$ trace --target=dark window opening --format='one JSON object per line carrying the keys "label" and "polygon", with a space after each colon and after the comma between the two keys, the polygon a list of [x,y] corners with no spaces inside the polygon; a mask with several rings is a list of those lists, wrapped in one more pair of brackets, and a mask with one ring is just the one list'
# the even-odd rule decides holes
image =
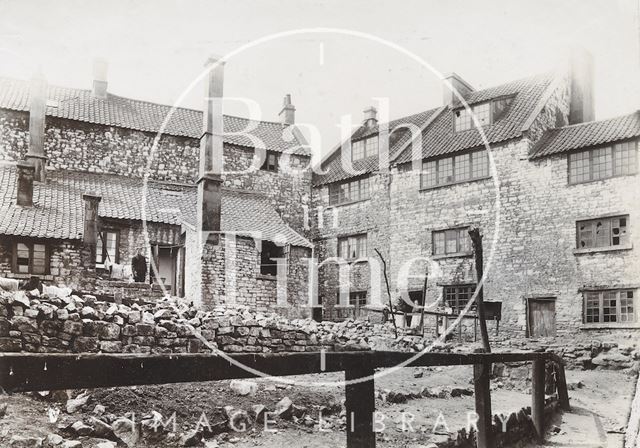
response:
{"label": "dark window opening", "polygon": [[279,159],[278,154],[272,151],[267,151],[265,160],[261,168],[263,170],[273,172],[278,172],[278,165]]}
{"label": "dark window opening", "polygon": [[360,235],[354,235],[346,237],[342,237],[338,239],[338,256],[348,260],[352,260],[360,258],[367,258],[367,234],[362,234]]}
{"label": "dark window opening", "polygon": [[277,259],[281,259],[285,257],[284,250],[284,246],[280,246],[270,241],[262,241],[262,249],[260,255],[260,273],[264,275],[269,275],[276,276],[278,263]]}
{"label": "dark window opening", "polygon": [[470,254],[472,250],[470,238],[468,234],[468,227],[464,227],[462,228],[450,229],[432,232],[432,255]]}
{"label": "dark window opening", "polygon": [[329,205],[337,205],[345,203],[355,202],[369,199],[370,195],[370,181],[368,177],[340,183],[329,184]]}
{"label": "dark window opening", "polygon": [[349,296],[349,305],[355,306],[359,307],[368,305],[367,304],[367,292],[365,291],[358,291],[354,292],[351,292]]}
{"label": "dark window opening", "polygon": [[104,230],[104,231],[99,232],[96,247],[96,267],[102,268],[110,264],[119,263],[119,232],[115,231]]}

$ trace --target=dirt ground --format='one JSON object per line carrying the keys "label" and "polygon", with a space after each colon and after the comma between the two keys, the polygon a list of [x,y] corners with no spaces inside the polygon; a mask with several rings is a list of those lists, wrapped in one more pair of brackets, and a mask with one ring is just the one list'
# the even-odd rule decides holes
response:
{"label": "dirt ground", "polygon": [[[207,441],[209,447],[342,447],[346,445],[345,420],[336,414],[322,415],[323,431],[318,428],[320,407],[342,402],[344,395],[343,387],[314,385],[318,381],[340,381],[343,374],[325,374],[290,378],[302,382],[291,387],[265,379],[257,380],[260,389],[252,396],[239,396],[230,390],[228,381],[93,390],[87,404],[77,413],[69,415],[63,410],[55,423],[50,423],[48,414],[51,409],[61,408],[62,404],[24,394],[6,395],[0,398],[0,406],[7,404],[7,413],[0,421],[0,446],[8,446],[12,435],[45,437],[52,432],[59,432],[58,427],[89,416],[97,403],[106,408],[106,413],[118,416],[135,414],[138,419],[155,409],[166,418],[175,412],[178,432],[194,429],[203,413],[212,426],[220,419],[221,407],[226,406],[248,410],[255,404],[262,404],[272,411],[280,398],[288,397],[297,405],[307,407],[309,418],[296,422],[280,420],[270,424],[266,431],[263,425],[257,425],[245,432],[220,433]],[[563,415],[554,422],[560,429],[549,434],[548,439],[553,446],[581,445],[594,443],[612,447],[620,446],[635,383],[634,377],[616,371],[568,371],[568,382],[582,382],[585,386],[569,391],[573,412]],[[384,428],[378,435],[378,447],[425,447],[430,441],[445,440],[448,434],[468,425],[469,413],[474,411],[474,397],[467,396],[446,399],[430,398],[411,399],[404,403],[388,403],[377,397],[376,408],[379,414],[378,430]],[[376,390],[381,393],[391,390],[405,393],[418,392],[424,387],[454,386],[471,387],[472,368],[468,366],[438,368],[404,368],[376,380]],[[494,412],[510,413],[531,404],[527,383],[513,386],[509,384],[492,390],[492,407]],[[91,440],[84,440],[82,447],[96,446]],[[169,446],[166,442],[145,446]],[[69,439],[84,439],[65,435]]]}

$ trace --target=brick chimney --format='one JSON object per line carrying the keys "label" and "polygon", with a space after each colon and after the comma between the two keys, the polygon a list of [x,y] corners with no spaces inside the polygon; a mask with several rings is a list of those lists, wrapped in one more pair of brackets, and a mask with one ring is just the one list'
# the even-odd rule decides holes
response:
{"label": "brick chimney", "polygon": [[363,124],[368,127],[372,127],[376,125],[378,121],[377,116],[377,109],[373,106],[369,107],[363,111],[364,116],[363,120]]}
{"label": "brick chimney", "polygon": [[82,197],[85,203],[84,222],[84,227],[83,242],[87,245],[93,246],[95,251],[95,245],[97,244],[98,234],[98,207],[102,197],[91,193],[86,193],[82,195]]}
{"label": "brick chimney", "polygon": [[[221,180],[223,153],[223,111],[222,104],[224,77],[224,62],[219,62],[219,58],[211,57],[206,64],[209,70],[205,88],[205,107],[203,113],[203,131],[200,142],[200,164],[198,186],[197,230],[203,232],[219,232],[221,217]],[[218,244],[218,233],[209,234],[210,241]]]}
{"label": "brick chimney", "polygon": [[47,83],[41,72],[37,72],[31,80],[30,85],[29,124],[29,148],[25,157],[33,166],[35,170],[33,179],[38,182],[46,182],[46,176],[45,168],[47,159],[44,148],[44,143],[46,112],[47,88]]}
{"label": "brick chimney", "polygon": [[283,107],[279,114],[280,119],[283,124],[287,125],[291,125],[295,124],[295,114],[296,108],[292,105],[291,98],[291,94],[287,94],[284,96]]}
{"label": "brick chimney", "polygon": [[453,92],[457,92],[464,98],[470,93],[475,92],[474,88],[456,73],[453,72],[444,76],[443,79],[448,82],[450,86],[446,83],[443,83],[443,106],[451,106],[455,103],[459,102],[457,95]]}
{"label": "brick chimney", "polygon": [[570,81],[571,87],[570,103],[569,124],[574,124],[591,121],[595,120],[594,99],[593,72],[593,57],[586,49],[579,47],[571,49],[569,60]]}
{"label": "brick chimney", "polygon": [[107,90],[108,84],[107,82],[108,64],[106,60],[99,58],[94,60],[93,65],[93,85],[92,92],[93,96],[97,98],[104,99],[107,97]]}
{"label": "brick chimney", "polygon": [[20,206],[29,207],[33,206],[33,185],[35,173],[35,168],[33,164],[25,161],[19,161],[16,166],[17,168],[17,199],[16,204]]}

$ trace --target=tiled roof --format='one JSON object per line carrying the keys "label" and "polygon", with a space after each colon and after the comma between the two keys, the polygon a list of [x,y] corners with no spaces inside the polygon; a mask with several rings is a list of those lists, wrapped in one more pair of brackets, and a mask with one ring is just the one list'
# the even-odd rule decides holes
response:
{"label": "tiled roof", "polygon": [[[95,98],[90,90],[63,87],[48,85],[48,94],[47,115],[72,120],[149,132],[159,132],[166,117],[172,110],[172,106],[126,98],[108,93],[105,99]],[[309,149],[296,130],[292,139],[282,133],[289,127],[276,122],[261,121],[257,122],[243,118],[224,115],[224,129],[226,133],[240,132],[244,129],[253,129],[246,132],[261,140],[267,149],[304,155],[310,155]],[[200,138],[202,131],[202,112],[185,108],[175,108],[163,131],[164,134],[194,138]],[[0,77],[0,108],[21,111],[29,111],[29,81]],[[249,147],[255,146],[251,139],[242,135],[225,135],[225,142]]]}
{"label": "tiled roof", "polygon": [[[314,185],[320,185],[348,179],[354,177],[364,174],[374,172],[378,170],[378,157],[374,156],[352,162],[354,170],[360,172],[359,174],[350,173],[344,170],[341,161],[341,149],[337,149],[327,160],[322,167],[326,174],[322,175],[314,175],[313,179]],[[405,127],[400,127],[411,125],[421,128],[440,109],[432,109],[423,112],[398,119],[389,122],[389,149],[390,159],[391,161],[411,138],[411,132]],[[362,126],[352,134],[352,139],[359,139],[375,134],[379,131],[377,126],[372,127]],[[390,131],[397,129],[394,133]]]}
{"label": "tiled roof", "polygon": [[640,110],[630,114],[605,120],[577,124],[547,131],[532,149],[531,159],[561,153],[572,150],[619,141],[640,136]]}
{"label": "tiled roof", "polygon": [[[59,170],[47,172],[47,184],[34,183],[34,207],[16,207],[16,170],[13,164],[0,165],[0,183],[3,187],[0,193],[0,234],[29,237],[65,239],[82,239],[84,204],[81,194],[90,192],[103,197],[99,205],[99,216],[103,218],[142,220],[144,184],[141,179],[110,175]],[[266,197],[258,193],[246,193],[223,189],[221,229],[227,232],[262,232],[265,239],[271,240],[280,235],[289,244],[311,248],[311,243],[287,225],[273,208]],[[180,225],[184,221],[194,223],[197,197],[196,188],[149,181],[147,185],[145,210],[147,221],[152,222]]]}
{"label": "tiled roof", "polygon": [[[523,126],[554,79],[554,74],[549,73],[519,80],[471,93],[465,99],[469,104],[473,104],[505,96],[513,96],[513,99],[504,116],[496,122],[482,128],[489,144],[499,143],[522,135]],[[484,146],[484,142],[480,133],[475,127],[466,131],[454,132],[452,107],[447,107],[424,131],[422,137],[422,157],[427,158],[445,155],[468,149]],[[394,162],[401,163],[410,161],[412,152],[406,149]]]}

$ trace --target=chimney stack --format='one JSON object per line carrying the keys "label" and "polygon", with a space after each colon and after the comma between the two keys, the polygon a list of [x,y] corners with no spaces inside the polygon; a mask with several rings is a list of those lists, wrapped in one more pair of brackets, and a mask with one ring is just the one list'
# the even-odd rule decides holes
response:
{"label": "chimney stack", "polygon": [[374,106],[370,106],[370,107],[366,109],[363,111],[364,117],[363,123],[368,127],[372,127],[376,125],[378,121],[377,118],[377,110]]}
{"label": "chimney stack", "polygon": [[[98,207],[102,197],[91,193],[86,193],[82,195],[82,197],[85,203],[84,226],[83,243],[93,247],[95,253],[95,245],[97,244],[98,234]],[[93,259],[95,260],[95,255]]]}
{"label": "chimney stack", "polygon": [[222,105],[224,76],[224,61],[220,62],[219,58],[211,57],[206,64],[209,69],[205,87],[205,107],[203,113],[203,132],[200,143],[200,167],[198,183],[198,193],[197,230],[202,232],[209,237],[212,242],[218,244],[218,234],[220,230],[221,214],[221,191],[223,159],[223,109]]}
{"label": "chimney stack", "polygon": [[35,172],[33,177],[36,182],[45,182],[46,178],[45,166],[47,158],[45,154],[44,143],[46,112],[47,88],[47,84],[41,72],[37,72],[31,80],[30,85],[29,124],[29,148],[25,158],[33,165]]}
{"label": "chimney stack", "polygon": [[444,76],[443,79],[449,82],[450,86],[446,83],[443,83],[443,106],[451,106],[460,101],[456,95],[455,92],[459,93],[463,98],[476,90],[457,74],[453,72]]}
{"label": "chimney stack", "polygon": [[93,65],[93,87],[92,92],[94,97],[104,99],[107,97],[107,87],[108,85],[107,80],[108,64],[106,60],[99,58],[94,60]]}
{"label": "chimney stack", "polygon": [[283,103],[283,107],[279,115],[282,124],[287,125],[291,125],[295,124],[295,108],[291,102],[291,95],[286,93]]}
{"label": "chimney stack", "polygon": [[19,161],[17,164],[17,205],[27,207],[31,207],[33,204],[33,186],[35,171],[35,166],[28,162],[24,161]]}
{"label": "chimney stack", "polygon": [[575,124],[591,121],[595,120],[594,99],[593,70],[593,59],[591,54],[586,49],[579,47],[571,49],[569,60],[570,62],[570,83],[571,87],[570,98],[569,124]]}

